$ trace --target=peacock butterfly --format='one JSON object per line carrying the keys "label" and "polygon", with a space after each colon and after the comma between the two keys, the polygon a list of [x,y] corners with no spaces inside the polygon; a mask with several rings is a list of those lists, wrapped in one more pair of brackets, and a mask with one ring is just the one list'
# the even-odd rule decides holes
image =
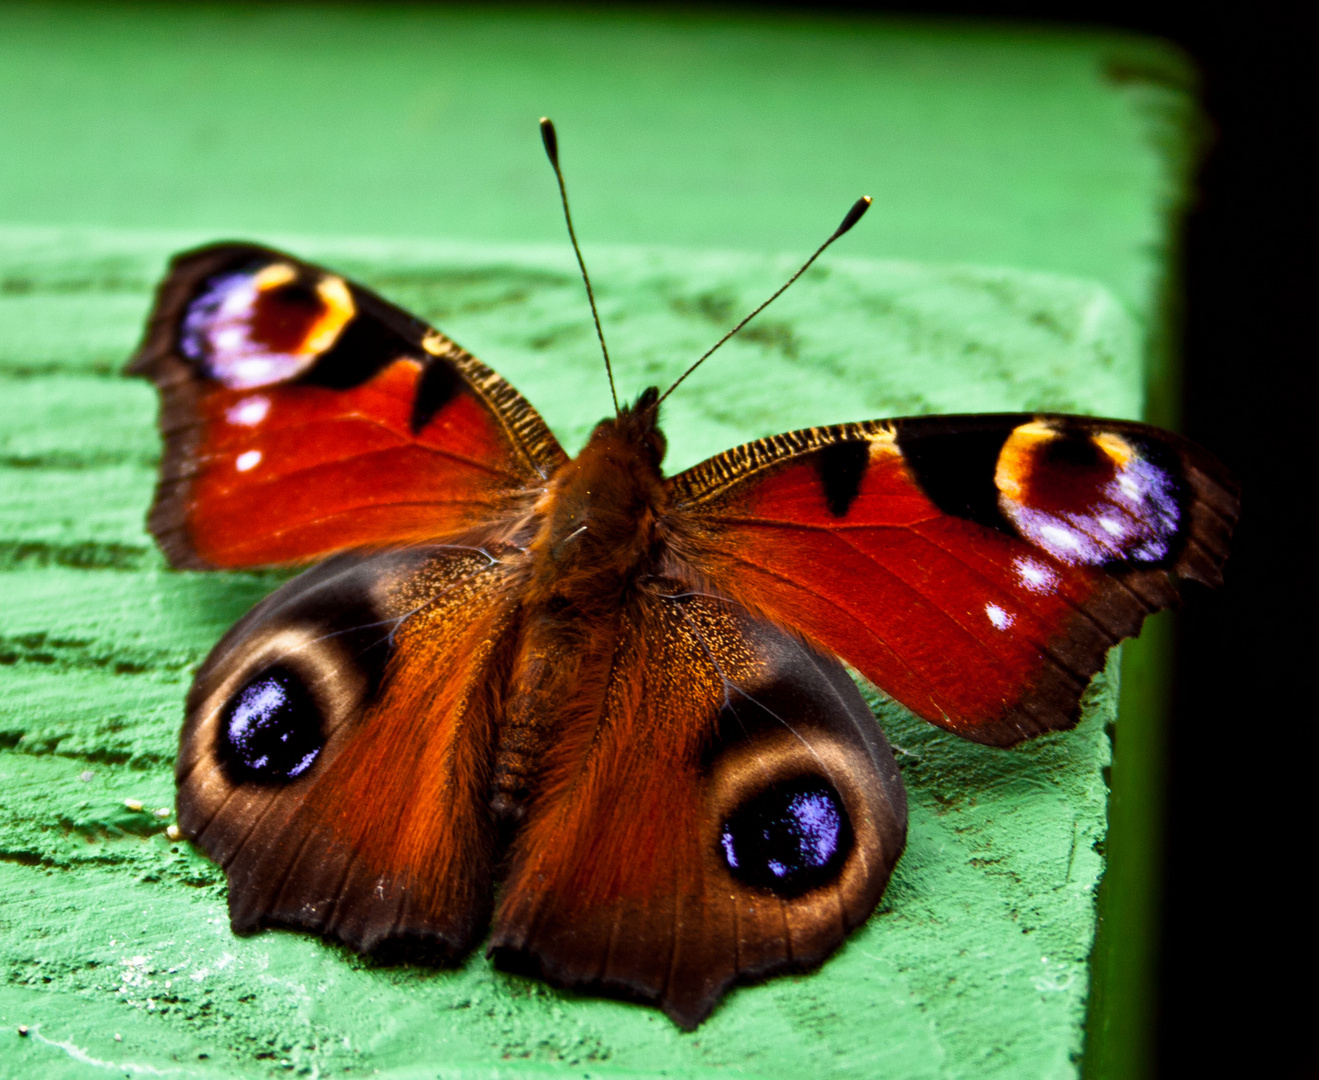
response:
{"label": "peacock butterfly", "polygon": [[[234,931],[277,925],[313,930],[373,955],[455,962],[484,937],[498,964],[569,986],[655,1003],[684,1028],[700,1023],[731,983],[818,964],[873,910],[904,847],[907,803],[894,756],[840,658],[920,716],[971,740],[1001,746],[1076,724],[1080,696],[1112,646],[1176,599],[1179,578],[1217,585],[1238,506],[1234,482],[1210,455],[1180,437],[1139,423],[1063,415],[940,415],[812,428],[756,440],[667,478],[655,388],[599,423],[582,452],[570,460],[535,410],[502,378],[441,333],[337,274],[265,247],[228,242],[177,255],[159,291],[142,346],[128,368],[158,385],[165,452],[149,527],[173,566],[203,570],[323,561],[258,603],[212,650],[189,692],[177,766],[179,828],[226,871]],[[552,125],[541,124],[572,234]],[[863,199],[810,261],[861,217]]]}

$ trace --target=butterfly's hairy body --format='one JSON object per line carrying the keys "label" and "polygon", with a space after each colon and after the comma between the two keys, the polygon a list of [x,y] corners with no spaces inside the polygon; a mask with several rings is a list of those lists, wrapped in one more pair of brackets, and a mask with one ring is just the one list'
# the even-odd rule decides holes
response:
{"label": "butterfly's hairy body", "polygon": [[517,819],[535,782],[539,762],[563,725],[600,714],[621,618],[627,618],[629,596],[655,575],[667,551],[664,534],[669,497],[659,468],[666,442],[654,422],[654,410],[624,410],[618,417],[602,421],[578,456],[564,464],[551,478],[532,515],[532,539],[525,552],[528,581],[520,614],[521,629],[499,729],[493,781],[494,809],[498,817]]}

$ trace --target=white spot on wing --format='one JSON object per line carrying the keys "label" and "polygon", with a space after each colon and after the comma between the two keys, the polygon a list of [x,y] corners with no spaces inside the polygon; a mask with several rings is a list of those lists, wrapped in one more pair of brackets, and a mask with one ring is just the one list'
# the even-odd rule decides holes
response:
{"label": "white spot on wing", "polygon": [[1134,475],[1128,470],[1124,470],[1117,476],[1117,483],[1120,493],[1120,497],[1133,502],[1138,500],[1145,494],[1145,488],[1141,482],[1141,477]]}
{"label": "white spot on wing", "polygon": [[1057,520],[1039,515],[1043,520],[1036,530],[1048,550],[1057,556],[1062,552],[1080,552],[1084,550],[1085,544],[1081,536],[1066,526],[1058,523]]}
{"label": "white spot on wing", "polygon": [[237,471],[241,472],[245,472],[249,471],[259,464],[262,458],[262,451],[254,450],[250,450],[238,455],[235,464]]}
{"label": "white spot on wing", "polygon": [[1013,563],[1019,582],[1029,591],[1039,594],[1048,594],[1053,592],[1058,583],[1058,576],[1050,567],[1036,560],[1020,556]]}
{"label": "white spot on wing", "polygon": [[1006,630],[1014,623],[1014,617],[998,605],[988,602],[985,606],[985,612],[992,624],[999,630]]}
{"label": "white spot on wing", "polygon": [[233,425],[251,427],[260,424],[268,415],[271,403],[269,398],[263,395],[251,395],[241,399],[227,410],[225,415],[228,422]]}

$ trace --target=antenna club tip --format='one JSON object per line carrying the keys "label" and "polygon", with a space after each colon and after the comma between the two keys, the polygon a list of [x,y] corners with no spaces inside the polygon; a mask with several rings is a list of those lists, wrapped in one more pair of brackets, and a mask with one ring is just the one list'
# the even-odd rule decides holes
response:
{"label": "antenna club tip", "polygon": [[831,239],[836,239],[851,229],[869,209],[873,201],[870,196],[862,196],[853,205],[847,213]]}
{"label": "antenna club tip", "polygon": [[548,157],[554,167],[558,169],[558,152],[556,131],[553,122],[547,117],[541,117],[539,121],[543,144]]}

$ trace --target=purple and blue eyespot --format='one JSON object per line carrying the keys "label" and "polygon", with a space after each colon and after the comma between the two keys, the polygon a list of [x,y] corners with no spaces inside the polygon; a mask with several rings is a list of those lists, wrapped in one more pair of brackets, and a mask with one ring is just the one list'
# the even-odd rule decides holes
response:
{"label": "purple and blue eyespot", "polygon": [[315,278],[285,262],[273,262],[221,272],[207,279],[186,309],[180,329],[178,349],[184,357],[200,367],[205,375],[234,390],[252,389],[287,382],[305,374],[333,346],[355,315],[355,304],[345,281],[330,274]]}
{"label": "purple and blue eyespot", "polygon": [[722,826],[719,841],[724,862],[735,877],[750,885],[766,889],[782,896],[796,896],[832,881],[839,875],[852,845],[852,831],[843,801],[835,787],[823,778],[811,776],[775,784],[739,807]]}
{"label": "purple and blue eyespot", "polygon": [[1001,450],[995,474],[1000,510],[1021,536],[1063,564],[1093,566],[1122,564],[1153,565],[1169,559],[1182,526],[1182,509],[1177,480],[1169,470],[1146,456],[1145,448],[1117,432],[1065,430],[1037,420],[1014,429]]}
{"label": "purple and blue eyespot", "polygon": [[287,667],[274,666],[253,677],[234,694],[222,711],[217,746],[219,759],[235,782],[250,781],[272,784],[288,783],[304,775],[315,762],[324,744],[323,726],[319,709],[301,678]]}

